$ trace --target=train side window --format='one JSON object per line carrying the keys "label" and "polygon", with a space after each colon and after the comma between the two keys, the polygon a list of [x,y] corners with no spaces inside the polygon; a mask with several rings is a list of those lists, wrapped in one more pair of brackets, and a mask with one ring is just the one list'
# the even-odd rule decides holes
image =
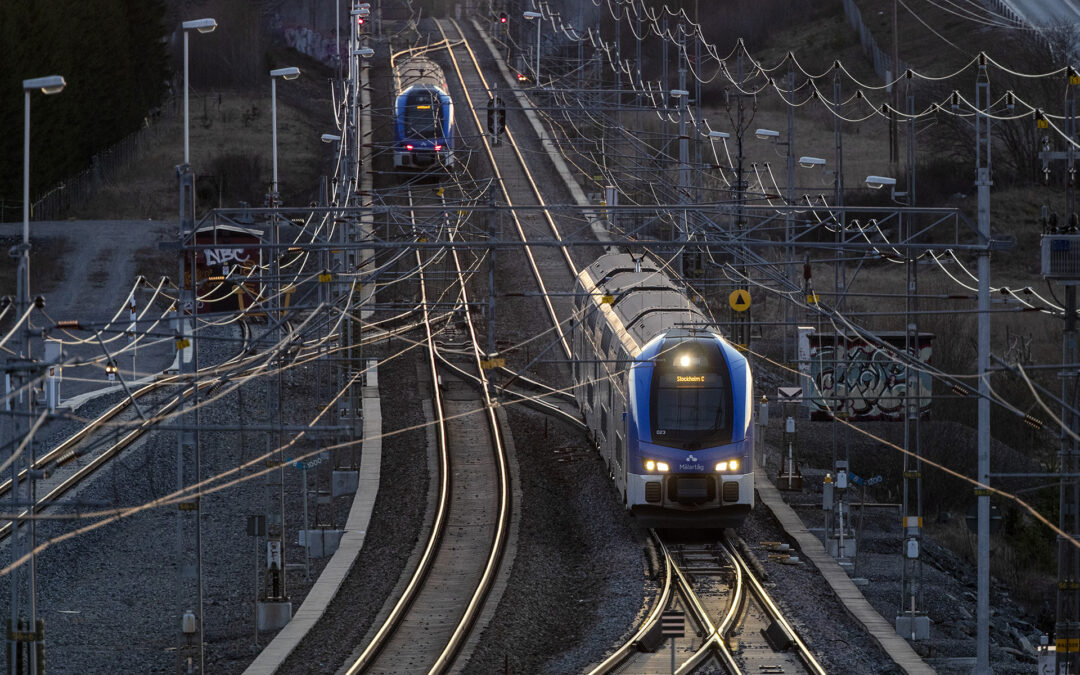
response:
{"label": "train side window", "polygon": [[607,409],[601,406],[601,429],[604,433],[605,437],[610,437],[610,432],[608,428],[608,421],[609,417]]}
{"label": "train side window", "polygon": [[605,357],[608,353],[613,335],[613,332],[610,326],[604,326],[603,335],[601,341],[601,352]]}
{"label": "train side window", "polygon": [[590,407],[593,406],[593,398],[594,390],[593,381],[589,380],[586,386],[586,397],[587,403]]}
{"label": "train side window", "polygon": [[621,434],[616,431],[615,438],[615,458],[616,462],[620,468],[625,466],[624,448]]}

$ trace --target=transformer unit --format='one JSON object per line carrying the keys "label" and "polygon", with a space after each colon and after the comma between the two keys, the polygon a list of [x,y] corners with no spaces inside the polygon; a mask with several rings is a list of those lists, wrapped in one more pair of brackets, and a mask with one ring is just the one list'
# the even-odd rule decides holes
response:
{"label": "transformer unit", "polygon": [[1071,280],[1080,282],[1080,234],[1048,234],[1041,237],[1041,272],[1044,277],[1065,281]]}

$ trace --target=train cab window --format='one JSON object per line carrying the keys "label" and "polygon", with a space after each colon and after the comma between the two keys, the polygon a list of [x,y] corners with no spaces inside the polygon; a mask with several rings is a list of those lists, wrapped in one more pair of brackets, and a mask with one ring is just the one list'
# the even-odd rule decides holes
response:
{"label": "train cab window", "polygon": [[725,359],[715,344],[707,340],[677,340],[666,340],[661,350],[663,356],[657,360],[650,392],[650,412],[653,442],[662,445],[690,450],[731,442],[733,422],[733,400],[730,379]]}
{"label": "train cab window", "polygon": [[424,89],[419,89],[409,93],[405,101],[404,122],[406,127],[405,132],[406,137],[414,138],[421,137],[431,137],[437,135],[442,125],[442,107],[437,93]]}

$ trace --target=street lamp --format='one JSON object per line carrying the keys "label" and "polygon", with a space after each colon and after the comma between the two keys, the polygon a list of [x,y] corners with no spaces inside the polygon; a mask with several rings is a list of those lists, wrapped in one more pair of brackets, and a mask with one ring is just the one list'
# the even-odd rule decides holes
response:
{"label": "street lamp", "polygon": [[778,131],[762,128],[760,128],[755,131],[755,137],[762,140],[766,140],[775,139],[779,137],[779,133]]}
{"label": "street lamp", "polygon": [[321,141],[324,143],[329,143],[336,142],[341,140],[341,137],[342,136],[328,133],[321,134]]}
{"label": "street lamp", "polygon": [[872,175],[867,176],[865,181],[867,186],[872,189],[880,189],[887,185],[891,186],[895,186],[896,182],[896,178]]}
{"label": "street lamp", "polygon": [[527,20],[536,20],[537,31],[536,46],[536,56],[534,72],[536,79],[536,85],[539,86],[540,76],[540,72],[539,68],[540,64],[540,33],[542,14],[543,13],[531,11],[525,11],[522,16]]}
{"label": "street lamp", "polygon": [[214,31],[217,26],[216,22],[212,17],[203,19],[187,21],[182,23],[183,37],[184,81],[184,164],[189,165],[189,108],[188,89],[188,39],[189,31],[193,29],[201,33],[208,33]]}
{"label": "street lamp", "polygon": [[809,156],[803,156],[798,159],[799,165],[804,168],[809,168],[811,169],[820,166],[824,166],[826,163],[826,159]]}
{"label": "street lamp", "polygon": [[890,196],[892,200],[902,204],[905,203],[897,201],[900,198],[905,198],[905,202],[908,196],[908,191],[896,191],[895,187],[897,182],[895,178],[883,176],[870,175],[865,178],[865,184],[872,189],[881,189],[885,186],[890,186]]}
{"label": "street lamp", "polygon": [[18,291],[19,313],[20,317],[27,309],[29,305],[29,220],[30,208],[29,185],[30,131],[30,96],[32,91],[36,89],[47,95],[58,94],[67,84],[62,76],[54,75],[45,77],[23,80],[24,98],[24,167],[23,214],[23,242],[19,266]]}
{"label": "street lamp", "polygon": [[272,84],[272,123],[273,161],[273,179],[271,193],[271,206],[276,201],[278,192],[277,134],[276,111],[276,82],[278,78],[288,80],[297,79],[300,75],[300,70],[296,67],[286,67],[269,71]]}
{"label": "street lamp", "polygon": [[374,54],[374,48],[361,48],[355,50],[352,52],[354,56],[359,56],[365,58],[371,58]]}

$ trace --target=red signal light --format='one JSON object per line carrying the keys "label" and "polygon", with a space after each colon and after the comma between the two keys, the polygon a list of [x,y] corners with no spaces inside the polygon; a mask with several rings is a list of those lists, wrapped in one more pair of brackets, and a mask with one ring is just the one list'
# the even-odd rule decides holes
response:
{"label": "red signal light", "polygon": [[410,144],[408,144],[407,143],[406,148],[408,151],[412,151],[414,149],[414,145]]}
{"label": "red signal light", "polygon": [[360,16],[359,18],[358,16],[358,25],[364,25],[365,21],[364,17]]}
{"label": "red signal light", "polygon": [[508,23],[508,18],[507,14],[504,12],[499,14],[499,18],[500,24],[504,24]]}

